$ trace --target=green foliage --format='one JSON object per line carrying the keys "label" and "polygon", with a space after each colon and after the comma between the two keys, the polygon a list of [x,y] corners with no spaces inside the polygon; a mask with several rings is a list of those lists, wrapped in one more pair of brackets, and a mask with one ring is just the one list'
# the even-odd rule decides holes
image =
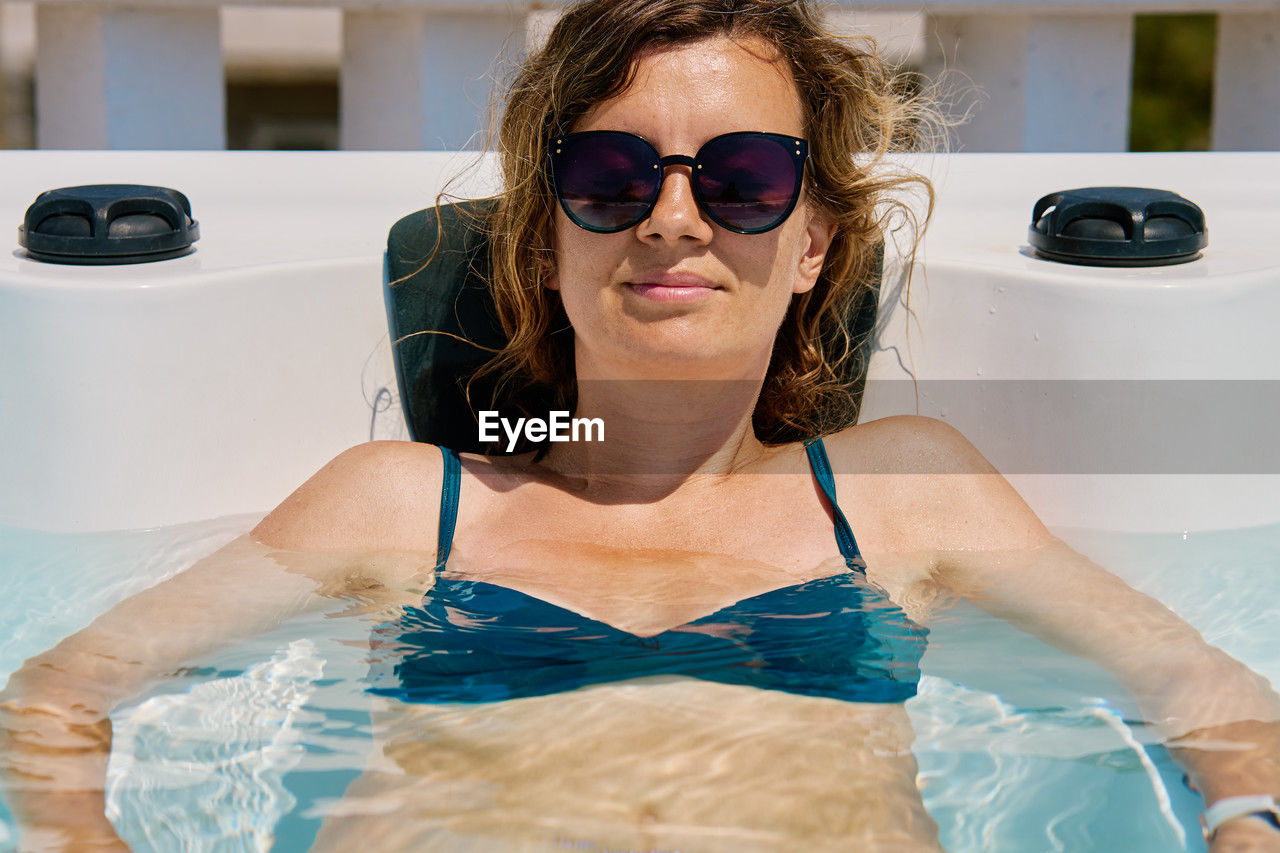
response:
{"label": "green foliage", "polygon": [[1130,113],[1129,151],[1164,151],[1209,150],[1210,138],[1216,27],[1216,16],[1211,14],[1188,15],[1136,15],[1135,25],[1132,99]]}

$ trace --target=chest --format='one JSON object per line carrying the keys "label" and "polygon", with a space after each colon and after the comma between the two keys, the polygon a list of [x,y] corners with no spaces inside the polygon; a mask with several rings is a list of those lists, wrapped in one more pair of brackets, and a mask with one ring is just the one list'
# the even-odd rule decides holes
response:
{"label": "chest", "polygon": [[[546,487],[524,486],[506,493],[464,480],[457,526],[446,576],[504,586],[640,636],[650,636],[700,618],[747,598],[846,571],[830,510],[808,476],[761,475],[737,478],[731,486],[696,488],[669,500],[630,504],[595,501]],[[927,560],[902,558],[892,547],[893,522],[855,488],[841,503],[867,564],[867,577],[897,601],[918,602],[930,599]]]}

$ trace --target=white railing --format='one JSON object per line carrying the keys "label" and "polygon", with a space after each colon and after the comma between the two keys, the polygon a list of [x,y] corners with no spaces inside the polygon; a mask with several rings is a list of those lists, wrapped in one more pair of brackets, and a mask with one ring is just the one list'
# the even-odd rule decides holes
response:
{"label": "white railing", "polygon": [[[1140,12],[1215,12],[1219,15],[1212,144],[1218,150],[1278,150],[1280,143],[1280,6],[1273,0],[931,0],[876,0],[837,4],[835,8],[927,13],[925,72],[954,69],[986,93],[969,123],[958,131],[959,147],[971,151],[1123,151],[1126,146],[1132,70],[1133,15]],[[225,140],[220,0],[37,0],[37,145],[42,148],[219,149]],[[340,7],[343,17],[340,138],[343,149],[408,150],[475,148],[496,70],[525,50],[528,15],[543,3],[478,0],[239,0],[236,6]]]}

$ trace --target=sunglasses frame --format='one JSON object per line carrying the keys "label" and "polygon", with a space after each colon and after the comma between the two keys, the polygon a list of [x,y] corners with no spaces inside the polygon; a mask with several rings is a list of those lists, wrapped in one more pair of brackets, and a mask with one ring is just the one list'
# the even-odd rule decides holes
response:
{"label": "sunglasses frame", "polygon": [[[552,185],[558,201],[570,221],[582,229],[595,233],[617,233],[633,227],[651,216],[660,195],[668,167],[674,165],[687,165],[692,169],[691,184],[696,202],[700,211],[716,224],[734,233],[750,235],[764,233],[781,226],[789,217],[798,203],[802,189],[805,167],[809,157],[807,140],[782,134],[754,131],[737,131],[719,135],[705,142],[693,157],[685,155],[670,155],[663,157],[649,141],[638,135],[622,131],[598,130],[573,133],[554,138],[549,156]],[[560,189],[559,174],[559,161],[565,142],[605,136],[619,136],[639,141],[653,153],[656,170],[660,171],[657,185],[644,210],[633,220],[617,227],[600,227],[584,222],[574,214]],[[711,144],[720,142],[729,137],[764,137],[780,142],[783,148],[793,153],[795,179],[789,203],[774,221],[763,227],[741,228],[727,223],[712,210],[704,199],[697,175],[702,166],[700,159],[704,150]]]}

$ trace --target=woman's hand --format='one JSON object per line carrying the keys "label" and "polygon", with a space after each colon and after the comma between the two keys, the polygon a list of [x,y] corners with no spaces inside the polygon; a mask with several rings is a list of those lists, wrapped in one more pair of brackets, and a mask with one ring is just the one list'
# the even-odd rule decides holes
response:
{"label": "woman's hand", "polygon": [[1280,853],[1280,831],[1261,820],[1254,818],[1240,818],[1223,823],[1218,829],[1209,846],[1210,853]]}
{"label": "woman's hand", "polygon": [[129,851],[128,845],[122,840],[105,814],[105,800],[102,791],[87,792],[46,793],[41,795],[39,807],[25,809],[25,815],[18,827],[17,850],[21,853],[53,853],[86,851],[86,853]]}
{"label": "woman's hand", "polygon": [[26,684],[20,686],[12,683],[0,697],[0,783],[18,825],[18,850],[27,851],[128,850],[105,815],[104,781],[111,740],[110,720],[82,706],[68,713],[58,708],[57,699],[37,703],[28,698],[39,693]]}

